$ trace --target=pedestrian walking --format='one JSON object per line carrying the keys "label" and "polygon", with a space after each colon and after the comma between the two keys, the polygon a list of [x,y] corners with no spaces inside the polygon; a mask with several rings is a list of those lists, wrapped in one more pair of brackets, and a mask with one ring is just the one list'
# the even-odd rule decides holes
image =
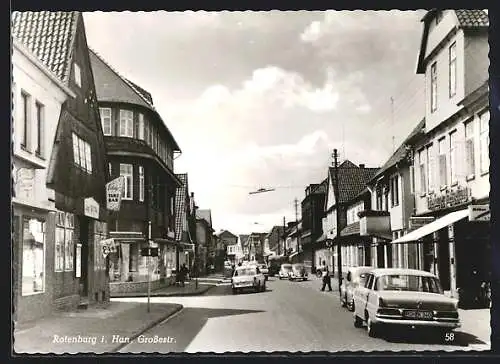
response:
{"label": "pedestrian walking", "polygon": [[329,291],[332,291],[330,273],[325,261],[324,262],[323,260],[321,269],[322,273],[322,286],[321,291],[325,291],[326,286],[328,285]]}

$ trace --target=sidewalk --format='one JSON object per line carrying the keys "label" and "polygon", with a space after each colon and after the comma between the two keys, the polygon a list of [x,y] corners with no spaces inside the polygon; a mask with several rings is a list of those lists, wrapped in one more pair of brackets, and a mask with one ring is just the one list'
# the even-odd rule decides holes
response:
{"label": "sidewalk", "polygon": [[[209,284],[205,284],[201,282],[198,282],[198,286],[196,289],[196,284],[194,279],[186,282],[184,287],[172,285],[155,290],[151,292],[151,297],[161,297],[184,296],[189,296],[200,295],[206,292],[216,286]],[[122,293],[114,293],[110,296],[113,298],[128,297],[147,297],[147,292],[124,292]]]}
{"label": "sidewalk", "polygon": [[151,304],[149,314],[147,310],[147,303],[137,303],[112,302],[105,307],[90,307],[86,310],[81,310],[69,312],[58,312],[36,321],[16,325],[14,332],[14,343],[13,348],[15,353],[56,353],[54,354],[91,352],[98,353],[108,353],[118,350],[125,344],[131,341],[144,332],[182,309],[182,305],[172,304]]}

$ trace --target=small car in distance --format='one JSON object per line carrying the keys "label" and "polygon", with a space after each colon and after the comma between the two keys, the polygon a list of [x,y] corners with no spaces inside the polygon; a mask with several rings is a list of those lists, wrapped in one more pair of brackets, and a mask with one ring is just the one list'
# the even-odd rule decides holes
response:
{"label": "small car in distance", "polygon": [[442,334],[449,332],[461,326],[458,311],[458,300],[445,296],[438,278],[429,272],[411,269],[379,268],[369,272],[364,286],[358,286],[354,292],[354,327],[362,327],[366,323],[369,336],[373,337],[381,335],[388,326],[397,327],[424,328],[430,328]]}
{"label": "small car in distance", "polygon": [[360,285],[365,285],[365,279],[368,273],[369,272],[374,269],[374,267],[368,266],[360,266],[358,267],[352,267],[348,269],[346,277],[342,282],[340,289],[340,301],[342,307],[347,307],[349,311],[354,311],[354,290]]}
{"label": "small car in distance", "polygon": [[286,264],[282,264],[278,273],[279,279],[289,279],[290,274],[292,270],[292,264],[284,263]]}
{"label": "small car in distance", "polygon": [[298,263],[294,263],[296,264],[292,264],[292,269],[289,275],[289,280],[301,280],[306,281],[308,278],[308,274],[304,265],[305,264]]}
{"label": "small car in distance", "polygon": [[262,292],[266,290],[266,283],[265,276],[262,274],[257,266],[242,266],[236,268],[233,275],[231,282],[233,295],[234,294],[238,293],[245,289],[252,289],[256,292],[262,291]]}

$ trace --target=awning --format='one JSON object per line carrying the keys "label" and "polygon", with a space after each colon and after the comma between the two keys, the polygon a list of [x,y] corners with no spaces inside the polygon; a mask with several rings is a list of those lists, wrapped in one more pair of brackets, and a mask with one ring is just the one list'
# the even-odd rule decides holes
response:
{"label": "awning", "polygon": [[464,209],[450,213],[407,234],[393,241],[392,240],[392,244],[411,242],[417,241],[422,238],[441,229],[462,219],[469,216],[469,209]]}
{"label": "awning", "polygon": [[353,223],[348,225],[342,230],[340,235],[342,236],[346,236],[359,235],[360,233],[360,225],[359,221]]}

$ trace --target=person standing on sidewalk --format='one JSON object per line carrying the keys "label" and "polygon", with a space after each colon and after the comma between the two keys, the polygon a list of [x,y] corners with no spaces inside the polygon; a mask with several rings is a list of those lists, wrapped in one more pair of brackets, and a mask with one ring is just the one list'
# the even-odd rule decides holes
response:
{"label": "person standing on sidewalk", "polygon": [[323,260],[321,269],[322,273],[322,286],[321,291],[325,291],[326,285],[328,285],[329,291],[332,291],[330,273],[325,261],[324,262]]}

